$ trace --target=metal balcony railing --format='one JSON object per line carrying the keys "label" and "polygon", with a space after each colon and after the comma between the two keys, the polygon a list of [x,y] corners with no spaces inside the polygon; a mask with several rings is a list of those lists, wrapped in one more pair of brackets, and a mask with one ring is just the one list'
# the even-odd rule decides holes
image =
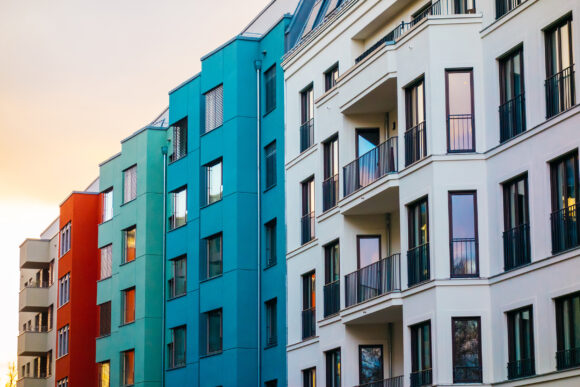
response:
{"label": "metal balcony railing", "polygon": [[482,368],[479,366],[454,366],[453,371],[453,379],[454,383],[482,383]]}
{"label": "metal balcony railing", "polygon": [[513,269],[526,264],[530,263],[531,254],[530,241],[530,233],[529,224],[522,224],[507,231],[503,232],[504,264],[504,269],[505,271]]}
{"label": "metal balcony railing", "polygon": [[552,248],[552,253],[556,253],[579,246],[579,237],[580,233],[579,226],[576,215],[576,205],[572,205],[551,213]]}
{"label": "metal balcony railing", "polygon": [[452,115],[448,115],[447,120],[447,127],[448,149],[448,153],[459,152],[475,152],[475,142],[474,119],[472,114],[454,114]]}
{"label": "metal balcony railing", "polygon": [[300,127],[300,152],[304,152],[305,150],[309,148],[313,145],[314,137],[314,129],[313,118],[303,123]]}
{"label": "metal balcony railing", "polygon": [[316,332],[316,308],[311,308],[302,311],[302,339],[304,340],[315,336]]}
{"label": "metal balcony railing", "polygon": [[573,348],[566,350],[561,350],[556,352],[557,368],[559,370],[561,370],[580,366],[580,348]]}
{"label": "metal balcony railing", "polygon": [[370,383],[362,384],[355,387],[403,387],[404,385],[404,376],[397,376],[395,377],[378,381],[368,382]]}
{"label": "metal balcony railing", "polygon": [[385,175],[398,171],[398,139],[396,136],[390,138],[351,162],[343,168],[344,186],[343,188],[344,196],[347,196],[359,189],[367,186]]}
{"label": "metal balcony railing", "polygon": [[476,277],[479,275],[478,266],[478,241],[474,238],[453,238],[450,243],[450,250],[452,266],[452,270],[451,277]]}
{"label": "metal balcony railing", "polygon": [[340,309],[340,280],[336,280],[325,285],[323,290],[324,296],[324,318],[338,313]]}
{"label": "metal balcony railing", "polygon": [[496,0],[496,19],[511,11],[526,1],[527,0]]}
{"label": "metal balcony railing", "polygon": [[323,181],[322,185],[323,195],[323,211],[326,211],[336,206],[338,201],[339,194],[338,187],[339,175],[337,174],[330,177]]}
{"label": "metal balcony railing", "polygon": [[405,133],[405,166],[408,166],[419,160],[427,156],[427,153],[426,122],[424,121],[409,129]]}
{"label": "metal balcony railing", "polygon": [[44,325],[40,326],[33,326],[24,328],[22,332],[20,333],[26,333],[30,332],[35,333],[44,333],[49,331],[49,327],[47,325]]}
{"label": "metal balcony railing", "polygon": [[28,288],[47,288],[50,286],[48,281],[34,281],[29,283],[28,283],[23,287]]}
{"label": "metal balcony railing", "polygon": [[525,131],[526,127],[525,94],[523,93],[504,103],[499,107],[500,129],[500,142],[502,143]]}
{"label": "metal balcony railing", "polygon": [[546,99],[546,113],[547,119],[551,117],[567,110],[575,105],[575,79],[574,65],[573,65],[551,76],[545,81]]}
{"label": "metal balcony railing", "polygon": [[422,370],[414,372],[411,373],[410,378],[410,386],[413,387],[418,387],[422,386],[431,385],[432,383],[432,369],[425,369],[427,370]]}
{"label": "metal balcony railing", "polygon": [[315,220],[314,211],[302,216],[301,221],[301,228],[302,244],[305,244],[314,239],[314,224]]}
{"label": "metal balcony railing", "polygon": [[345,276],[345,306],[348,307],[381,295],[400,290],[401,286],[400,275],[400,254],[398,253],[371,264]]}
{"label": "metal balcony railing", "polygon": [[410,287],[430,279],[430,270],[429,247],[429,242],[428,242],[408,250],[407,255],[408,277],[408,286]]}
{"label": "metal balcony railing", "polygon": [[524,359],[516,361],[512,361],[508,362],[507,366],[508,374],[508,379],[513,379],[520,378],[528,376],[535,375],[535,364],[534,358],[527,358],[529,359]]}

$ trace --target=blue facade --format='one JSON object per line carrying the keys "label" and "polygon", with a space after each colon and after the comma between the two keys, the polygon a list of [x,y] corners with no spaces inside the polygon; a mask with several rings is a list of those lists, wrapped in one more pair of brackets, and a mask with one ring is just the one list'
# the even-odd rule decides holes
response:
{"label": "blue facade", "polygon": [[[166,233],[166,280],[172,278],[172,260],[186,255],[187,269],[186,294],[174,298],[166,297],[165,344],[172,341],[172,328],[186,326],[186,364],[171,368],[168,349],[165,381],[167,386],[257,386],[276,379],[278,387],[286,385],[286,335],[284,181],[284,112],[283,97],[284,81],[280,63],[284,53],[286,29],[291,17],[284,17],[260,38],[239,36],[202,59],[202,72],[169,93],[169,121],[172,125],[187,117],[187,154],[167,166],[167,192],[187,186],[187,223]],[[221,275],[206,280],[203,274],[206,256],[205,237],[222,234],[223,269]],[[223,84],[223,124],[208,132],[204,132],[205,112],[205,93]],[[222,159],[223,171],[223,192],[221,200],[204,206],[206,178],[204,165]],[[206,355],[207,325],[205,312],[222,309],[222,349],[210,355]],[[264,71],[276,66],[275,108],[266,113]],[[265,147],[276,141],[275,169],[277,178],[274,186],[266,187]],[[267,315],[265,302],[276,298],[276,343],[267,342]],[[273,220],[277,223],[275,258],[277,263],[268,266],[269,245],[266,239],[265,225]],[[257,78],[256,61],[261,62],[260,81],[260,116],[261,134],[258,146]],[[261,372],[258,380],[258,307],[261,313],[260,334]],[[260,158],[261,186],[258,190],[258,154]],[[260,237],[261,267],[258,267],[258,241]],[[170,142],[173,134],[169,131]]]}

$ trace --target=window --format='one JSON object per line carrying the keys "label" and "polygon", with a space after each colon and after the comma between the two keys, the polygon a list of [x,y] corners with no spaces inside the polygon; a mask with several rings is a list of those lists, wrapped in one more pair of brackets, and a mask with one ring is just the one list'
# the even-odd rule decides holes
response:
{"label": "window", "polygon": [[497,19],[516,8],[517,7],[522,3],[526,1],[527,0],[496,0],[496,19]]}
{"label": "window", "polygon": [[265,387],[278,387],[277,380],[276,378],[276,380],[272,380],[265,382]]}
{"label": "window", "polygon": [[301,105],[301,116],[300,139],[300,152],[302,152],[309,148],[313,145],[314,138],[313,127],[313,113],[314,109],[313,102],[313,89],[312,85],[310,85],[300,93]]}
{"label": "window", "polygon": [[580,366],[580,293],[569,295],[556,299],[557,348],[556,356],[557,364],[557,369],[560,370]]}
{"label": "window", "polygon": [[171,157],[171,161],[176,161],[187,155],[188,149],[188,121],[187,116],[176,123],[172,126],[173,130],[173,152]]}
{"label": "window", "polygon": [[99,309],[99,337],[108,336],[111,332],[111,301],[98,305]]}
{"label": "window", "polygon": [[325,253],[325,275],[324,298],[324,318],[337,313],[340,311],[340,254],[339,241],[336,241],[324,247]]}
{"label": "window", "polygon": [[186,285],[186,276],[187,272],[186,269],[187,265],[186,264],[187,260],[186,256],[182,256],[171,261],[172,267],[172,277],[169,281],[169,286],[170,290],[169,293],[171,298],[173,298],[186,294],[187,290]]}
{"label": "window", "polygon": [[102,207],[103,205],[102,214],[102,221],[103,223],[107,221],[112,219],[113,215],[113,189],[111,188],[102,193]]}
{"label": "window", "polygon": [[341,352],[340,348],[336,348],[336,349],[326,352],[326,387],[341,387]]}
{"label": "window", "polygon": [[472,69],[467,70],[446,70],[447,124],[447,148],[449,153],[456,152],[475,152],[475,140],[473,108],[473,78]]}
{"label": "window", "polygon": [[127,324],[135,321],[135,288],[131,288],[122,291],[122,319],[121,317],[122,324]]}
{"label": "window", "polygon": [[212,163],[205,166],[206,172],[206,185],[207,189],[206,196],[206,204],[208,205],[216,202],[222,199],[223,190],[222,159]]}
{"label": "window", "polygon": [[276,108],[276,66],[274,63],[269,69],[264,72],[265,94],[265,114],[267,114]]}
{"label": "window", "polygon": [[475,0],[454,0],[453,5],[454,9],[453,14],[471,14],[475,13]]}
{"label": "window", "polygon": [[133,349],[127,351],[121,352],[122,376],[121,374],[122,386],[129,386],[134,384],[134,371],[135,353]]}
{"label": "window", "polygon": [[179,227],[184,226],[187,222],[187,189],[188,188],[184,187],[170,193],[170,208],[171,214],[169,218],[169,229],[172,230]]}
{"label": "window", "polygon": [[206,261],[206,268],[204,273],[205,277],[201,277],[204,279],[210,279],[219,275],[223,274],[223,247],[222,234],[220,233],[205,239]]}
{"label": "window", "polygon": [[70,273],[67,273],[67,274],[60,278],[59,281],[59,307],[63,305],[68,302],[69,302],[70,298]]}
{"label": "window", "polygon": [[378,382],[383,380],[383,349],[382,345],[359,345],[359,385],[370,384],[368,383]]}
{"label": "window", "polygon": [[499,60],[500,74],[500,98],[501,104],[499,108],[500,122],[500,142],[504,142],[526,130],[525,104],[523,68],[523,54],[522,47],[520,46]]}
{"label": "window", "polygon": [[580,224],[577,220],[576,213],[576,203],[578,199],[578,153],[575,151],[556,160],[551,163],[551,180],[552,212],[551,217],[552,239],[552,252],[557,253],[578,246],[580,232],[579,228]]}
{"label": "window", "polygon": [[265,224],[266,248],[266,267],[269,267],[275,265],[277,260],[277,223],[276,219],[272,220]]}
{"label": "window", "polygon": [[479,317],[469,317],[467,318],[452,318],[453,342],[453,383],[482,383],[481,350],[481,330]]}
{"label": "window", "polygon": [[334,65],[324,73],[325,87],[325,92],[331,89],[336,85],[338,77],[339,77],[339,67],[337,62],[335,65]]}
{"label": "window", "polygon": [[71,222],[69,222],[61,229],[60,234],[60,255],[61,257],[69,251],[71,247]]}
{"label": "window", "polygon": [[266,346],[273,346],[277,344],[277,299],[275,298],[266,302],[265,301],[266,317]]}
{"label": "window", "polygon": [[68,354],[69,352],[69,325],[65,325],[65,326],[59,329],[58,332],[58,356],[59,358]]}
{"label": "window", "polygon": [[169,365],[170,368],[174,368],[181,367],[186,365],[186,326],[182,326],[171,329],[171,333],[172,339],[168,345]]}
{"label": "window", "polygon": [[266,174],[265,183],[266,189],[270,188],[275,185],[277,180],[276,167],[276,142],[274,141],[265,147],[264,151],[265,155],[265,166]]}
{"label": "window", "polygon": [[478,257],[477,213],[477,197],[476,192],[449,192],[450,245],[451,277],[475,277],[479,276]]}
{"label": "window", "polygon": [[422,78],[405,88],[406,107],[406,121],[405,144],[405,165],[407,166],[425,157],[427,153],[426,135],[425,112],[424,83],[424,79]]}
{"label": "window", "polygon": [[358,269],[368,266],[380,260],[380,236],[378,235],[373,236],[369,235],[363,236],[357,236],[357,245],[358,265]]}
{"label": "window", "polygon": [[124,203],[134,200],[136,198],[137,190],[136,192],[137,184],[137,166],[135,165],[123,171],[124,183]]}
{"label": "window", "polygon": [[207,341],[206,354],[211,354],[223,351],[222,350],[222,328],[222,309],[218,309],[206,313],[207,335]]}
{"label": "window", "polygon": [[219,86],[209,91],[205,95],[205,131],[206,133],[218,127],[222,126],[223,122],[223,85],[219,85]]}
{"label": "window", "polygon": [[311,272],[302,276],[303,291],[302,320],[302,340],[315,336],[316,332],[316,301],[315,278],[315,272]]}
{"label": "window", "polygon": [[316,368],[314,367],[302,371],[303,379],[303,387],[316,387]]}
{"label": "window", "polygon": [[504,231],[503,235],[504,255],[504,269],[509,270],[520,266],[530,262],[530,235],[529,218],[528,199],[527,174],[516,178],[503,184],[504,206]]}
{"label": "window", "polygon": [[110,363],[111,362],[107,361],[106,362],[102,362],[98,363],[98,376],[99,378],[98,383],[98,387],[110,387]]}
{"label": "window", "polygon": [[328,141],[324,143],[324,178],[322,186],[323,190],[323,211],[329,210],[337,205],[339,193],[338,188],[339,165],[338,158],[338,136],[335,136]]}
{"label": "window", "polygon": [[301,184],[302,188],[302,212],[301,225],[302,245],[314,239],[314,224],[315,220],[314,211],[315,206],[314,187],[314,177],[312,177],[307,180]]}
{"label": "window", "polygon": [[409,249],[407,253],[408,265],[408,287],[430,279],[429,244],[428,221],[428,209],[427,198],[424,198],[408,206],[408,225],[409,229],[408,236],[408,243]]}
{"label": "window", "polygon": [[123,231],[124,235],[124,250],[123,263],[127,263],[135,260],[136,256],[136,225]]}
{"label": "window", "polygon": [[102,280],[111,277],[112,273],[112,243],[100,249],[100,280]]}
{"label": "window", "polygon": [[572,16],[568,15],[557,22],[545,31],[546,49],[546,64],[547,78],[545,83],[546,93],[546,102],[547,108],[546,113],[547,119],[570,108],[575,104],[575,96],[574,85],[575,83],[573,65],[574,65],[573,56],[572,29]]}
{"label": "window", "polygon": [[69,386],[68,381],[68,377],[64,377],[66,378],[60,379],[57,383],[57,387],[67,387]]}
{"label": "window", "polygon": [[532,307],[530,306],[507,313],[508,323],[508,341],[509,351],[508,374],[508,379],[513,379],[536,374],[535,372],[533,329],[533,318]]}
{"label": "window", "polygon": [[431,350],[431,333],[430,320],[410,327],[411,331],[411,352],[412,362],[411,387],[423,386],[432,384],[432,373]]}

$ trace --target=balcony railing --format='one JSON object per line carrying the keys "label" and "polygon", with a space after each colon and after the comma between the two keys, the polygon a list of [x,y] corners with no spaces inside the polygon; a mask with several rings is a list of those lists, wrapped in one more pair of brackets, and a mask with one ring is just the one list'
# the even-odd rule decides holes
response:
{"label": "balcony railing", "polygon": [[428,242],[411,249],[407,251],[408,281],[408,285],[409,287],[430,279],[430,269],[429,248],[429,244]]}
{"label": "balcony railing", "polygon": [[300,126],[300,152],[304,152],[305,150],[309,148],[313,145],[314,137],[314,128],[313,119],[311,119]]}
{"label": "balcony railing", "polygon": [[336,206],[337,205],[339,193],[338,188],[339,175],[337,174],[330,177],[323,181],[322,185],[323,195],[323,211],[326,211]]}
{"label": "balcony railing", "polygon": [[576,215],[576,205],[572,205],[557,211],[556,211],[551,214],[552,244],[552,253],[556,253],[579,246],[579,226]]}
{"label": "balcony railing", "polygon": [[340,309],[340,281],[336,280],[325,285],[323,290],[324,296],[324,318],[338,313]]}
{"label": "balcony railing", "polygon": [[504,269],[505,271],[513,269],[526,264],[530,263],[531,252],[530,243],[530,233],[529,224],[523,224],[507,231],[503,232],[504,262]]}
{"label": "balcony railing", "polygon": [[448,115],[447,120],[447,127],[448,149],[448,153],[459,152],[475,152],[475,141],[474,122],[472,114],[455,114],[453,115]]}
{"label": "balcony railing", "polygon": [[29,283],[28,283],[23,287],[27,288],[48,288],[50,285],[48,281],[33,281]]}
{"label": "balcony railing", "polygon": [[482,383],[482,368],[479,366],[455,366],[453,369],[453,379],[454,383]]}
{"label": "balcony railing", "polygon": [[305,244],[314,239],[314,225],[315,219],[314,212],[310,213],[302,216],[301,221],[301,228],[302,244]]}
{"label": "balcony railing", "polygon": [[344,196],[347,196],[359,189],[367,186],[385,175],[392,173],[397,172],[398,146],[398,137],[392,137],[364,154],[343,168],[344,186]]}
{"label": "balcony railing", "polygon": [[454,238],[450,243],[450,248],[452,267],[452,277],[476,277],[479,275],[478,266],[478,241],[474,238]]}
{"label": "balcony railing", "polygon": [[49,331],[49,327],[47,325],[44,325],[40,326],[33,326],[24,328],[22,332],[21,333],[29,332],[38,333],[42,333],[47,332]]}
{"label": "balcony railing", "polygon": [[427,156],[427,151],[426,126],[425,120],[414,127],[408,129],[405,133],[405,166],[408,166],[421,159]]}
{"label": "balcony railing", "polygon": [[580,348],[574,348],[566,350],[561,350],[556,352],[557,368],[559,370],[561,370],[580,366]]}
{"label": "balcony railing", "polygon": [[514,379],[529,376],[535,375],[535,366],[533,357],[528,359],[523,359],[521,360],[508,362],[507,366],[508,374],[508,379]]}
{"label": "balcony railing", "polygon": [[316,317],[315,308],[311,308],[302,311],[302,339],[304,340],[315,336],[316,332]]}
{"label": "balcony railing", "polygon": [[527,0],[496,0],[496,19],[511,11],[526,1]]}
{"label": "balcony railing", "polygon": [[545,81],[546,99],[546,111],[547,119],[551,117],[567,110],[575,105],[575,74],[573,65],[553,75]]}
{"label": "balcony railing", "polygon": [[412,372],[410,376],[410,386],[412,387],[416,387],[430,385],[432,384],[432,369],[425,369],[427,370],[415,371],[417,372]]}
{"label": "balcony railing", "polygon": [[404,376],[397,376],[392,378],[376,381],[356,386],[357,387],[403,387],[404,385]]}
{"label": "balcony railing", "polygon": [[396,253],[389,257],[380,260],[345,276],[345,306],[348,307],[368,300],[381,295],[400,290],[400,254]]}
{"label": "balcony railing", "polygon": [[500,142],[502,143],[525,131],[526,127],[525,95],[523,93],[499,106],[500,130]]}

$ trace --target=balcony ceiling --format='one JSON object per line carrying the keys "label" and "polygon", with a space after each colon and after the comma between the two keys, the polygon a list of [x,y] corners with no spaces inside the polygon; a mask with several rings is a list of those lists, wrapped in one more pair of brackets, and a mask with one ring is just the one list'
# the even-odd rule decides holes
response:
{"label": "balcony ceiling", "polygon": [[[367,215],[393,213],[399,211],[399,191],[398,186],[392,186],[391,185],[384,187],[377,187],[368,192],[364,192],[365,189],[361,190],[361,194],[352,194],[360,197],[354,199],[353,203],[344,205],[342,213],[344,215]],[[381,182],[384,178],[386,183],[387,177],[383,177],[373,184],[377,184],[381,185]]]}
{"label": "balcony ceiling", "polygon": [[353,102],[343,110],[343,114],[350,115],[380,113],[385,113],[397,109],[397,78],[391,77],[372,89],[367,93]]}
{"label": "balcony ceiling", "polygon": [[345,325],[380,324],[385,324],[391,322],[398,322],[402,321],[402,305],[386,305],[382,309],[380,304],[373,307],[355,314],[352,319],[345,321]]}
{"label": "balcony ceiling", "polygon": [[[402,11],[409,4],[409,0],[388,0],[388,6],[380,13],[369,22],[365,24],[361,29],[354,34],[352,38],[358,40],[364,40],[373,35],[378,30],[390,23],[400,23],[400,20],[393,20],[393,18]],[[387,1],[383,0],[386,4]]]}

